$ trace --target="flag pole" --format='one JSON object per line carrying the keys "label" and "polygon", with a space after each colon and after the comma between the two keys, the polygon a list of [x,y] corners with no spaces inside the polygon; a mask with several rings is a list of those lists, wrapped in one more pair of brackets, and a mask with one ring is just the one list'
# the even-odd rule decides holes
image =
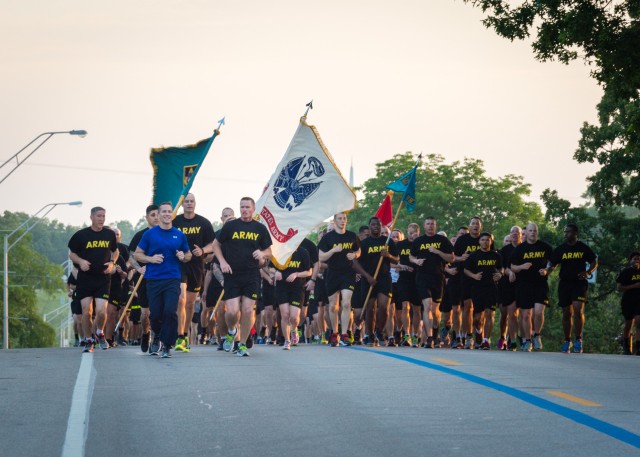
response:
{"label": "flag pole", "polygon": [[313,99],[308,103],[306,105],[306,109],[304,115],[301,117],[306,118],[307,115],[310,109],[313,109]]}
{"label": "flag pole", "polygon": [[123,319],[126,315],[126,314],[139,287],[144,276],[144,274],[140,274],[139,280],[137,282],[133,290],[123,311],[119,319],[114,331],[114,335],[116,334],[120,326]]}

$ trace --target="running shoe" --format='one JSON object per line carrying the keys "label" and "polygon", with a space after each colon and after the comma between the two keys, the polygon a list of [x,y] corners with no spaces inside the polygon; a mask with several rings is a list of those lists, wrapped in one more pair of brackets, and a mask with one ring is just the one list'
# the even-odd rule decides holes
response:
{"label": "running shoe", "polygon": [[106,350],[110,348],[109,344],[106,339],[103,333],[102,335],[98,335],[98,343],[100,348],[104,350]]}
{"label": "running shoe", "polygon": [[458,345],[459,341],[457,338],[452,338],[450,344],[450,348],[453,349],[458,349]]}
{"label": "running shoe", "polygon": [[324,335],[321,336],[320,344],[324,345],[328,344],[328,342]]}
{"label": "running shoe", "polygon": [[190,343],[189,338],[187,335],[184,339],[184,352],[189,352],[190,350]]}
{"label": "running shoe", "polygon": [[390,336],[387,341],[387,347],[397,347],[396,341],[394,336]]}
{"label": "running shoe", "polygon": [[488,340],[484,340],[480,345],[480,349],[485,350],[490,350],[490,344]]}
{"label": "running shoe", "polygon": [[372,347],[374,344],[372,338],[367,335],[365,335],[363,339],[363,344],[368,347]]}
{"label": "running shoe", "polygon": [[565,340],[567,341],[564,341],[561,348],[561,352],[564,353],[569,353],[571,349],[572,345],[571,341],[569,340]]}
{"label": "running shoe", "polygon": [[233,352],[234,354],[238,352],[240,346],[240,342],[238,341],[234,341],[233,346],[233,348],[231,350],[232,354]]}
{"label": "running shoe", "polygon": [[159,353],[160,347],[160,343],[159,336],[158,336],[154,334],[152,342],[149,349],[149,354],[152,355],[158,355]]}
{"label": "running shoe", "polygon": [[218,351],[223,351],[224,349],[224,344],[225,338],[221,338],[218,343],[217,348]]}
{"label": "running shoe", "polygon": [[497,345],[497,349],[500,350],[505,351],[507,348],[507,342],[505,338],[503,337],[501,337],[498,341]]}
{"label": "running shoe", "polygon": [[[295,328],[291,330],[291,339],[290,344],[293,346],[297,346],[299,342],[299,337],[297,329],[296,330]],[[247,347],[249,347],[248,344]],[[286,340],[285,343],[286,345]]]}
{"label": "running shoe", "polygon": [[407,347],[411,347],[412,343],[412,339],[410,335],[409,334],[405,334],[405,335],[402,342],[402,346]]}
{"label": "running shoe", "polygon": [[483,341],[483,338],[482,333],[478,333],[476,330],[475,335],[475,347],[480,347]]}
{"label": "running shoe", "polygon": [[284,345],[283,346],[283,350],[290,350],[291,348],[291,342],[289,341],[285,341]]}
{"label": "running shoe", "polygon": [[80,342],[79,339],[75,339],[74,346],[74,347],[78,347],[80,346]]}
{"label": "running shoe", "polygon": [[229,352],[232,348],[234,344],[235,335],[228,333],[225,337],[223,343],[223,347],[224,351]]}
{"label": "running shoe", "polygon": [[583,352],[583,348],[582,339],[576,339],[573,348],[573,352],[576,353],[581,353]]}
{"label": "running shoe", "polygon": [[246,343],[246,347],[249,349],[253,347],[254,343],[253,336],[254,335],[250,334],[247,339]]}
{"label": "running shoe", "polygon": [[533,349],[537,351],[541,351],[543,347],[541,340],[541,336],[539,335],[537,335],[533,337]]}
{"label": "running shoe", "polygon": [[423,348],[430,349],[434,349],[434,341],[433,337],[428,337],[426,342],[424,343]]}
{"label": "running shoe", "polygon": [[342,346],[350,346],[352,345],[349,339],[349,335],[347,334],[343,334],[340,336],[339,345]]}
{"label": "running shoe", "polygon": [[331,333],[330,337],[329,338],[329,343],[331,347],[337,347],[339,343],[339,337],[337,333]]}
{"label": "running shoe", "polygon": [[514,341],[512,341],[509,345],[509,350],[514,352],[517,351],[517,343]]}
{"label": "running shoe", "polygon": [[522,346],[521,347],[521,351],[526,352],[531,352],[532,350],[532,346],[531,341],[527,340],[523,340]]}
{"label": "running shoe", "polygon": [[470,350],[474,349],[474,339],[472,335],[468,335],[465,340],[464,349],[470,349]]}
{"label": "running shoe", "polygon": [[247,357],[250,355],[245,344],[240,344],[236,353],[237,356],[242,357]]}
{"label": "running shoe", "polygon": [[161,358],[171,358],[172,356],[171,351],[169,347],[163,345],[163,347],[161,353]]}
{"label": "running shoe", "polygon": [[93,342],[91,339],[87,339],[86,343],[84,347],[83,352],[88,353],[93,353],[94,351],[94,347]]}
{"label": "running shoe", "polygon": [[358,327],[356,327],[354,337],[354,341],[356,342],[360,342],[361,340],[361,329]]}
{"label": "running shoe", "polygon": [[183,352],[185,349],[185,344],[186,342],[184,338],[180,337],[176,340],[176,343],[174,349],[177,351]]}
{"label": "running shoe", "polygon": [[412,338],[412,347],[414,348],[418,348],[419,346],[419,339],[417,335],[413,335]]}
{"label": "running shoe", "polygon": [[353,332],[350,330],[347,331],[348,340],[351,346],[352,345],[353,345],[355,341],[355,337]]}

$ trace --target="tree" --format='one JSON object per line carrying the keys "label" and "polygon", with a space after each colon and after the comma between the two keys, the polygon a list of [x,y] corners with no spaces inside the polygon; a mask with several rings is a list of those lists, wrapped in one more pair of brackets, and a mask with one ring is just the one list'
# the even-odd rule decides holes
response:
{"label": "tree", "polygon": [[[9,291],[9,335],[10,347],[14,348],[27,347],[44,347],[53,346],[55,341],[55,331],[41,319],[36,310],[36,289],[53,292],[62,290],[64,285],[62,268],[58,265],[52,263],[41,253],[33,249],[32,244],[31,233],[29,233],[12,248],[8,255]],[[21,213],[11,213],[6,211],[0,219],[0,226],[9,228],[16,227],[24,220]],[[19,234],[11,239],[15,240]]]}
{"label": "tree", "polygon": [[[422,160],[417,171],[416,198],[416,207],[412,214],[402,209],[396,226],[405,231],[409,222],[418,222],[421,226],[426,216],[433,216],[437,218],[439,228],[446,231],[451,237],[460,225],[468,225],[471,216],[480,216],[486,228],[494,232],[496,239],[500,239],[509,232],[512,225],[524,225],[529,221],[542,221],[543,217],[539,204],[525,201],[523,197],[530,196],[530,185],[524,183],[521,176],[508,175],[497,179],[486,176],[482,160],[466,158],[462,163],[458,161],[445,165],[443,156],[432,154]],[[359,201],[358,206],[349,216],[349,225],[352,230],[368,223],[368,219],[375,213],[386,194],[385,186],[394,181],[414,166],[416,159],[412,153],[395,154],[391,159],[376,165],[376,176],[367,180],[361,189],[365,197]],[[394,214],[398,207],[402,195],[396,193],[393,198]]]}
{"label": "tree", "polygon": [[532,46],[536,58],[545,61],[556,59],[565,64],[580,58],[592,68],[591,74],[603,88],[604,94],[598,106],[599,126],[584,122],[581,132],[582,136],[573,157],[579,162],[600,163],[601,169],[589,178],[588,192],[594,199],[596,207],[601,208],[614,204],[640,207],[640,0],[526,0],[513,7],[507,0],[463,0],[489,14],[482,22],[486,27],[494,29],[498,35],[512,40],[529,38],[532,33],[536,34]]}

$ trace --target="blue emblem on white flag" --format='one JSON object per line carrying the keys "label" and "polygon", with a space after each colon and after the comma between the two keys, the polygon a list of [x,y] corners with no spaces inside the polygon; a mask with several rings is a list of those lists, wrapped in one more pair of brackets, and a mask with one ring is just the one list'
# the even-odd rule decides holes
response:
{"label": "blue emblem on white flag", "polygon": [[290,161],[282,168],[274,185],[274,200],[279,207],[291,211],[316,192],[322,183],[318,178],[325,174],[325,170],[320,160],[313,156],[309,157],[304,156],[295,158]]}

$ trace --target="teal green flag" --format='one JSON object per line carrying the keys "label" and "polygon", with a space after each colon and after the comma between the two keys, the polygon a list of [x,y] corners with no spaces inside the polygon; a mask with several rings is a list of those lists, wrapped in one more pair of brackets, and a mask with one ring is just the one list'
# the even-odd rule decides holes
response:
{"label": "teal green flag", "polygon": [[210,138],[202,140],[195,144],[179,147],[155,148],[151,150],[150,159],[154,170],[152,203],[158,205],[163,202],[170,201],[175,208],[181,204],[184,197],[188,194],[198,172],[215,138],[219,133],[220,126],[224,124],[224,118],[219,121],[219,125]]}
{"label": "teal green flag", "polygon": [[385,187],[397,193],[402,192],[403,194],[402,200],[404,201],[408,212],[412,212],[415,207],[415,197],[416,177],[417,163],[412,169],[397,180]]}

